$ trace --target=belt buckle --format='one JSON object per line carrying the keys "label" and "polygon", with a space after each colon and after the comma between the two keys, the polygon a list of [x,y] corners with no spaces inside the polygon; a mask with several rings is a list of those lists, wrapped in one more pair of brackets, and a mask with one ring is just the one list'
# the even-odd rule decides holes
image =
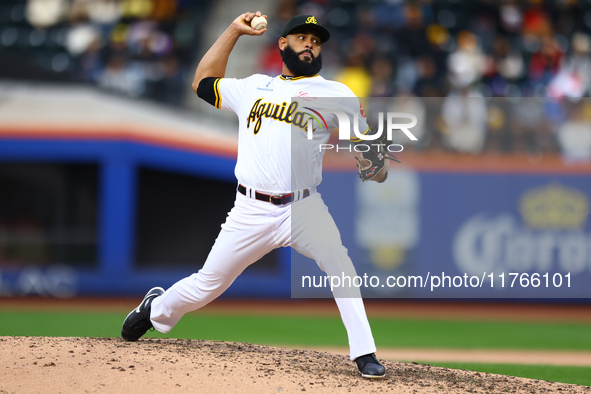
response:
{"label": "belt buckle", "polygon": [[269,203],[270,203],[274,204],[273,203],[272,199],[274,198],[281,199],[286,195],[282,194],[273,194],[275,195],[270,195],[269,198]]}

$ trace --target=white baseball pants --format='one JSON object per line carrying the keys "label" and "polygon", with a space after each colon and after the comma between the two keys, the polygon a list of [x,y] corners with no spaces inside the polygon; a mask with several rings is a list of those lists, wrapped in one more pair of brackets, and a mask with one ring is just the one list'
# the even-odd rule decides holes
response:
{"label": "white baseball pants", "polygon": [[[304,199],[285,205],[276,205],[246,197],[238,192],[235,203],[228,216],[202,269],[176,283],[161,296],[154,299],[151,309],[151,321],[156,330],[167,333],[174,327],[184,314],[201,308],[222,294],[247,267],[275,248],[290,246],[300,253],[315,260],[321,269],[329,276],[355,275],[355,269],[346,249],[342,244],[340,234],[319,193],[314,193]],[[333,291],[340,314],[348,335],[351,361],[362,355],[377,351],[375,345],[359,289],[348,289],[347,297],[341,297]],[[358,292],[352,294],[348,291]]]}

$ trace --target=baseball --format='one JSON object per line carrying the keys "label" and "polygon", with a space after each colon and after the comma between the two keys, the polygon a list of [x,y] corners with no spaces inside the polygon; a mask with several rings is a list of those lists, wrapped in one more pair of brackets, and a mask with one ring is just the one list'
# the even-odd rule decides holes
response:
{"label": "baseball", "polygon": [[267,27],[267,19],[262,16],[255,16],[251,21],[250,23],[252,28],[256,29],[254,30],[259,30],[263,29]]}

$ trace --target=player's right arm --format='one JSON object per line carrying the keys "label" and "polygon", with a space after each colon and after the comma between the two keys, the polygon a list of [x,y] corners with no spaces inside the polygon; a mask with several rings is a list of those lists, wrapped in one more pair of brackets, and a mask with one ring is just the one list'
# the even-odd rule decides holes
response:
{"label": "player's right arm", "polygon": [[216,41],[199,62],[192,85],[193,90],[197,93],[200,84],[203,79],[207,77],[222,78],[225,76],[225,72],[229,56],[235,45],[239,37],[243,35],[262,35],[267,29],[255,30],[250,25],[250,21],[256,16],[261,16],[260,10],[255,13],[247,12],[237,17]]}

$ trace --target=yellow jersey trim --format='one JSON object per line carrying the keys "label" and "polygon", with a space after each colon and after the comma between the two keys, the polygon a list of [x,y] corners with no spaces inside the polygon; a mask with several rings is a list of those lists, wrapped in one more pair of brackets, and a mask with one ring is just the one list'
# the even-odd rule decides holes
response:
{"label": "yellow jersey trim", "polygon": [[221,79],[222,78],[217,78],[214,83],[214,87],[215,101],[214,106],[219,109],[221,109],[221,95],[219,89],[219,83]]}
{"label": "yellow jersey trim", "polygon": [[[363,141],[362,139],[355,137],[351,137],[350,140],[351,141],[355,143],[359,143]],[[361,134],[366,135],[370,130],[370,129],[369,127]]]}
{"label": "yellow jersey trim", "polygon": [[319,76],[319,74],[314,74],[316,75],[308,76],[299,76],[288,78],[282,75],[280,75],[280,79],[286,81],[291,81],[298,80],[306,78],[311,78]]}

